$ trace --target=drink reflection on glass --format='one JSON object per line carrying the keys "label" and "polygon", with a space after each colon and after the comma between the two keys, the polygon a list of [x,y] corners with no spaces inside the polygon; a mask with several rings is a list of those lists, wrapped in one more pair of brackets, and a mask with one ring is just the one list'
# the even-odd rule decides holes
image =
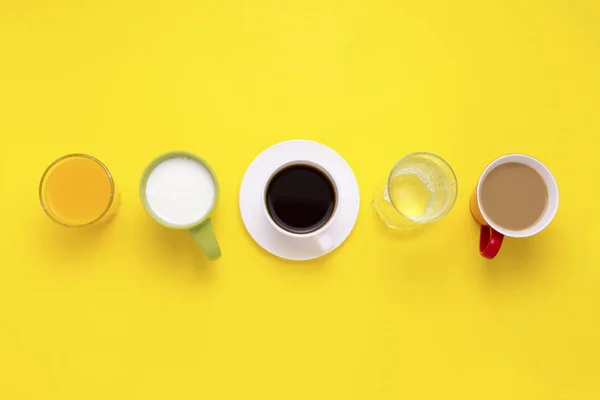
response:
{"label": "drink reflection on glass", "polygon": [[51,219],[60,224],[69,227],[81,227],[99,224],[110,220],[115,214],[118,208],[118,198],[113,177],[105,165],[93,157],[83,154],[71,154],[62,157],[53,162],[45,171],[41,180],[39,190],[40,201],[44,210]]}
{"label": "drink reflection on glass", "polygon": [[454,205],[457,195],[457,180],[452,168],[442,158],[430,153],[412,153],[401,159],[393,168],[386,183],[381,185],[376,192],[373,204],[375,211],[386,225],[393,229],[407,229],[419,227],[438,220],[447,215]]}

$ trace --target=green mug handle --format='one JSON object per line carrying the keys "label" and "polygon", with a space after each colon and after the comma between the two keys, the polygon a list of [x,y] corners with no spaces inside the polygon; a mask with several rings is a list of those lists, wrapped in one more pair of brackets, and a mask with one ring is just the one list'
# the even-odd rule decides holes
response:
{"label": "green mug handle", "polygon": [[189,232],[194,238],[200,246],[206,255],[210,260],[214,260],[218,259],[221,255],[221,251],[217,241],[211,221],[209,219],[197,226],[190,229]]}

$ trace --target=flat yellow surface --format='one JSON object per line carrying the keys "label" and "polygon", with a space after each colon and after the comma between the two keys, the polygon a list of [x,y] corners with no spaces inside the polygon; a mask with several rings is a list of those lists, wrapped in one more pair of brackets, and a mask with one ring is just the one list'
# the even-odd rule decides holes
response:
{"label": "flat yellow surface", "polygon": [[[600,217],[599,195],[600,73],[600,3],[594,0],[550,0],[434,1],[200,0],[146,1],[0,0],[0,184],[2,229],[0,235],[0,399],[18,399],[479,399],[600,400]],[[357,226],[347,243],[326,258],[304,263],[285,262],[269,255],[249,238],[238,215],[238,189],[246,167],[259,152],[278,141],[295,138],[314,139],[335,148],[354,167],[363,201]],[[543,160],[555,173],[561,192],[561,205],[554,223],[540,235],[526,240],[507,240],[498,258],[490,263],[477,254],[478,229],[468,213],[468,197],[482,168],[496,157],[509,152],[526,152]],[[215,168],[222,184],[222,197],[213,221],[225,255],[211,265],[186,233],[162,229],[145,215],[137,195],[138,179],[147,162],[160,153],[177,148],[203,155]],[[422,149],[447,158],[459,177],[459,199],[449,216],[420,236],[405,238],[385,230],[369,207],[374,189],[401,156]],[[67,230],[53,224],[38,206],[37,185],[44,168],[54,159],[69,152],[87,152],[106,162],[120,185],[123,199],[119,215],[106,229],[95,231]]]}

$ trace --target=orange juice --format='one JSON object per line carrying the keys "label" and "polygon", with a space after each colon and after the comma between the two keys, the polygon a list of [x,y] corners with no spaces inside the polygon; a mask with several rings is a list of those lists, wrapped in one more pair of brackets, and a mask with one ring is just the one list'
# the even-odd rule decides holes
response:
{"label": "orange juice", "polygon": [[114,183],[108,169],[99,161],[92,157],[84,155],[70,155],[55,161],[47,170],[42,179],[40,190],[40,195],[43,207],[51,218],[64,225],[71,226],[84,226],[104,219],[115,213],[111,210],[116,207],[114,200]]}

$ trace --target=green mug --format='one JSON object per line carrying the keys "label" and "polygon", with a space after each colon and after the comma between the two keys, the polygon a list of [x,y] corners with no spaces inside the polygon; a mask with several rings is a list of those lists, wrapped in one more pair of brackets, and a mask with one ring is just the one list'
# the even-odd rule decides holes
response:
{"label": "green mug", "polygon": [[191,153],[179,151],[164,154],[154,159],[145,169],[140,180],[140,196],[144,209],[157,223],[171,229],[188,230],[210,260],[217,260],[221,255],[221,251],[216,238],[210,218],[218,200],[219,188],[218,182],[215,172],[205,160]]}

